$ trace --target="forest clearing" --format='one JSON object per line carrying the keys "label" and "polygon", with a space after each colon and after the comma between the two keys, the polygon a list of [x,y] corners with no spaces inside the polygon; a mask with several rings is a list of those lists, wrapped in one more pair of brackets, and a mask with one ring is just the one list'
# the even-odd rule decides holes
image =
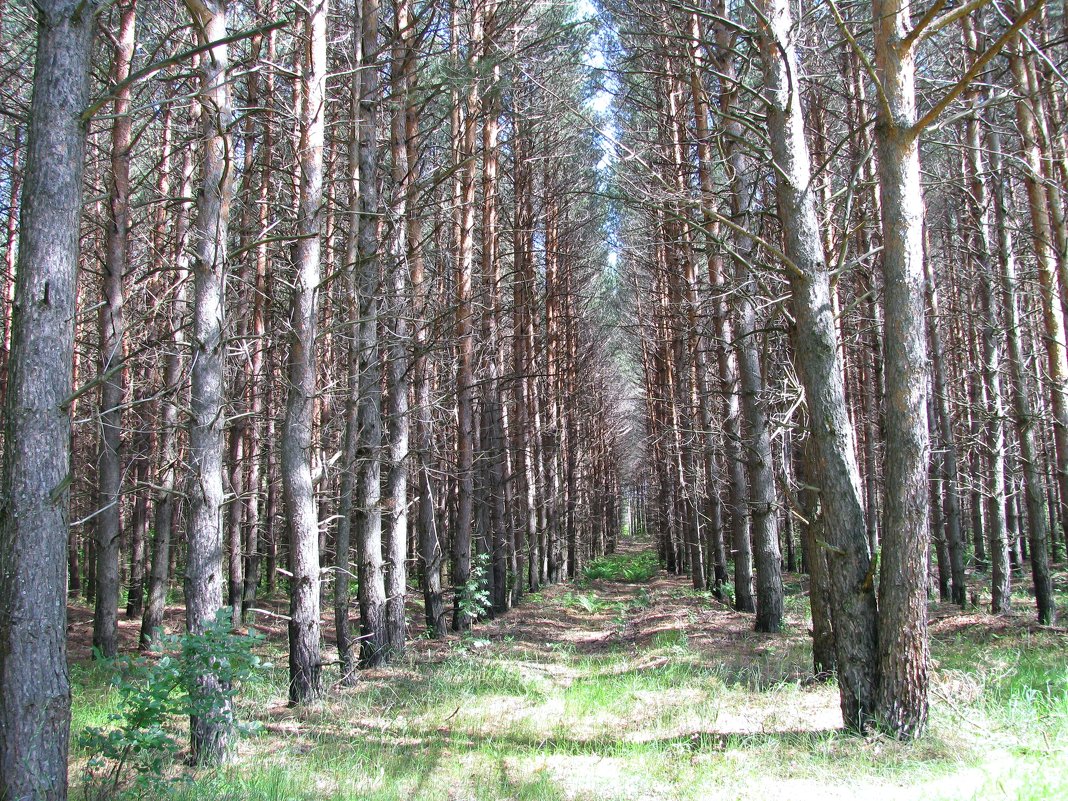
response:
{"label": "forest clearing", "polygon": [[[268,637],[260,649],[276,658],[274,666],[241,690],[240,717],[259,727],[240,743],[234,765],[208,774],[169,764],[166,798],[265,801],[430,801],[657,801],[760,798],[774,801],[858,798],[1033,801],[1068,798],[1068,632],[1035,628],[1025,616],[999,617],[942,604],[932,605],[932,720],[930,734],[917,746],[879,735],[860,737],[844,732],[833,680],[813,677],[806,597],[799,581],[788,582],[787,627],[779,634],[756,634],[751,618],[655,567],[647,542],[628,541],[618,556],[597,561],[587,577],[545,589],[498,618],[443,641],[414,637],[404,661],[363,673],[355,687],[332,686],[314,707],[295,709],[287,705],[283,626],[256,626]],[[89,725],[106,725],[117,696],[106,688],[109,673],[75,647],[73,733]],[[85,768],[91,753],[76,748],[72,755],[73,798],[95,798]],[[75,622],[72,637],[85,640],[86,622]]]}

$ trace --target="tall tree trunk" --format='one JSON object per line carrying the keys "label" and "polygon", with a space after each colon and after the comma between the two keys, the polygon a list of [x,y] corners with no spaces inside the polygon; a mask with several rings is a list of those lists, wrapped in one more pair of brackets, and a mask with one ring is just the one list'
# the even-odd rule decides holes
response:
{"label": "tall tree trunk", "polygon": [[379,82],[377,75],[380,43],[378,29],[379,0],[363,0],[359,59],[363,68],[358,82],[358,158],[353,168],[359,170],[356,183],[359,212],[357,219],[358,279],[360,318],[359,344],[360,350],[357,463],[357,506],[358,584],[361,625],[360,666],[376,667],[386,658],[388,646],[386,626],[386,596],[383,570],[381,485],[382,411],[381,367],[378,333],[381,268],[378,249],[378,220],[379,212],[377,131]]}
{"label": "tall tree trunk", "polygon": [[41,801],[64,801],[67,796],[67,764],[70,718],[70,695],[66,648],[66,586],[71,425],[68,406],[72,391],[80,213],[86,130],[81,115],[87,104],[95,4],[65,0],[44,0],[37,4],[38,34],[28,139],[6,393],[4,400],[4,451],[0,513],[0,797]]}
{"label": "tall tree trunk", "polygon": [[[752,586],[752,551],[747,510],[748,499],[741,432],[741,408],[737,364],[734,344],[735,332],[727,313],[726,278],[721,249],[709,242],[707,246],[709,279],[714,293],[713,323],[717,340],[718,376],[725,402],[724,439],[728,476],[728,510],[731,523],[734,567],[735,609],[752,613],[756,608]],[[716,56],[713,60],[713,68],[721,75],[720,112],[725,119],[729,116],[737,94],[737,79],[733,62],[732,34],[725,24],[716,26]],[[720,0],[714,6],[720,16],[725,17],[726,4]],[[740,126],[735,123],[735,135],[741,134]]]}
{"label": "tall tree trunk", "polygon": [[[744,445],[749,481],[748,516],[754,563],[756,570],[756,631],[777,632],[782,626],[784,595],[782,583],[776,508],[777,504],[770,438],[767,427],[767,418],[760,395],[764,387],[757,334],[756,300],[752,295],[757,286],[751,272],[757,250],[754,240],[746,234],[735,233],[734,249],[737,254],[735,276],[739,286],[734,345],[736,351],[742,411],[745,422]],[[752,213],[752,203],[757,190],[741,146],[743,127],[737,118],[729,118],[725,126],[731,188],[732,215],[747,230],[757,225]]]}
{"label": "tall tree trunk", "polygon": [[1014,421],[1023,475],[1024,497],[1029,534],[1028,541],[1039,623],[1053,624],[1056,614],[1047,550],[1048,530],[1044,490],[1034,432],[1036,418],[1026,374],[1026,364],[1021,339],[1023,328],[1014,247],[1010,225],[1009,193],[1005,184],[1000,139],[997,129],[991,126],[987,136],[990,155],[990,167],[993,178],[993,197],[998,248],[999,276],[1005,312],[1005,331],[1013,392]]}
{"label": "tall tree trunk", "polygon": [[[201,56],[199,98],[203,143],[201,180],[194,231],[195,241],[192,268],[194,283],[191,372],[191,416],[189,437],[188,516],[188,556],[185,574],[186,623],[190,633],[200,634],[213,623],[222,605],[223,421],[225,306],[224,291],[230,206],[233,193],[231,119],[227,44],[214,44]],[[220,688],[218,677],[208,673],[199,679],[197,691],[205,702],[217,704],[212,715],[191,717],[190,731],[192,758],[198,765],[228,761],[231,751],[230,710],[213,700]],[[227,37],[227,18],[224,0],[185,0],[204,46]]]}
{"label": "tall tree trunk", "polygon": [[[1001,305],[998,298],[997,268],[992,259],[997,250],[994,210],[987,190],[980,114],[981,94],[969,91],[972,111],[966,122],[965,166],[969,184],[975,246],[971,249],[978,260],[982,317],[982,354],[983,376],[988,398],[982,439],[988,479],[987,504],[987,528],[991,566],[992,614],[1009,612],[1011,601],[1011,580],[1006,513],[1005,451],[1006,447],[1004,425],[1005,413],[1001,383]],[[964,43],[972,61],[977,57],[979,40],[976,25],[969,16],[963,20]],[[959,603],[963,603],[963,591]]]}
{"label": "tall tree trunk", "polygon": [[387,562],[386,585],[386,626],[391,658],[404,652],[407,635],[405,604],[407,593],[408,498],[410,424],[409,420],[410,352],[408,282],[410,268],[408,227],[413,180],[407,144],[408,93],[416,56],[412,43],[414,37],[413,22],[407,0],[398,0],[394,5],[394,18],[391,73],[392,91],[391,145],[393,164],[393,200],[391,204],[392,231],[390,241],[389,288],[390,301],[386,326],[388,336],[387,415],[390,460],[386,483],[385,551]]}
{"label": "tall tree trunk", "polygon": [[942,472],[941,503],[949,561],[950,595],[952,602],[963,607],[966,602],[965,562],[964,539],[961,524],[961,512],[958,469],[958,456],[944,365],[942,344],[937,324],[940,312],[938,295],[933,273],[925,275],[926,302],[930,312],[930,345],[934,398],[934,410],[942,450],[940,458]]}
{"label": "tall tree trunk", "polygon": [[[418,538],[427,631],[435,638],[445,638],[448,628],[441,579],[444,556],[438,531],[434,500],[435,494],[431,473],[433,446],[431,378],[427,355],[429,345],[430,307],[429,289],[423,253],[423,228],[420,214],[414,203],[416,185],[414,179],[417,174],[419,114],[418,106],[409,98],[406,111],[406,141],[408,168],[412,174],[408,236],[408,250],[411,261],[411,280],[415,315],[413,372],[417,455],[418,517]],[[419,71],[414,70],[407,90],[414,94]]]}
{"label": "tall tree trunk", "polygon": [[[846,402],[844,368],[833,311],[830,276],[820,236],[809,156],[797,83],[797,68],[789,3],[785,0],[766,0],[763,7],[768,23],[762,31],[761,48],[764,62],[769,131],[776,168],[779,205],[782,210],[786,253],[791,260],[790,281],[795,324],[793,334],[795,355],[808,406],[811,441],[806,447],[805,476],[818,487],[818,529],[828,545],[818,548],[812,518],[806,532],[806,550],[813,587],[819,587],[826,558],[826,582],[834,628],[834,644],[843,719],[847,727],[863,730],[875,712],[878,670],[877,652],[878,632],[877,608],[873,581],[874,567],[869,549],[854,434]],[[825,648],[828,636],[826,620],[819,630],[820,665],[831,662]],[[819,598],[813,597],[814,623]]]}
{"label": "tall tree trunk", "polygon": [[[263,236],[269,226],[273,144],[274,140],[271,118],[264,115],[262,139],[259,146],[259,177],[257,187],[257,241],[254,251],[255,272],[252,310],[251,379],[249,406],[251,418],[247,427],[249,463],[248,469],[245,549],[244,584],[242,603],[242,616],[246,616],[255,599],[259,584],[262,557],[261,528],[265,528],[264,509],[266,503],[264,479],[269,480],[269,458],[261,444],[264,440],[264,415],[268,390],[267,385],[273,378],[266,368],[268,345],[266,335],[269,300],[268,261],[268,245]],[[274,100],[274,72],[268,69],[257,81],[257,93],[264,108],[272,108]],[[256,52],[262,52],[266,63],[275,63],[276,43],[275,30],[266,33],[266,43],[255,41]],[[276,9],[275,0],[268,0],[267,17],[273,19]]]}
{"label": "tall tree trunk", "polygon": [[929,535],[927,392],[922,225],[924,212],[920,180],[918,132],[914,130],[916,116],[914,44],[906,39],[910,18],[909,0],[873,0],[877,73],[882,87],[880,112],[876,129],[882,214],[886,376],[885,481],[886,492],[880,580],[878,646],[879,662],[878,723],[898,737],[917,737],[926,727],[928,708],[927,570]]}
{"label": "tall tree trunk", "polygon": [[[453,144],[458,175],[458,229],[456,290],[457,388],[457,508],[456,529],[453,535],[453,558],[455,599],[452,626],[454,630],[466,630],[472,622],[465,603],[471,572],[472,533],[474,520],[474,339],[472,319],[472,286],[474,266],[474,215],[477,162],[475,156],[475,143],[480,104],[479,86],[475,77],[479,69],[482,35],[482,3],[477,1],[472,8],[468,63],[471,77],[464,110],[454,117]],[[458,12],[454,6],[452,27],[453,47],[457,48],[459,32]]]}
{"label": "tall tree trunk", "polygon": [[[97,494],[98,513],[94,521],[97,541],[96,591],[93,636],[94,652],[106,658],[114,658],[118,650],[118,622],[122,488],[122,411],[125,399],[125,334],[123,280],[127,268],[130,219],[130,173],[132,126],[129,110],[131,88],[127,86],[117,92],[112,109],[114,116],[110,149],[108,215],[105,242],[104,274],[102,280],[103,300],[99,308],[100,358],[100,445],[97,468],[98,483]],[[136,2],[119,3],[120,22],[113,46],[113,61],[110,79],[120,86],[130,73],[135,44]]]}
{"label": "tall tree trunk", "polygon": [[289,636],[290,704],[313,702],[321,695],[319,522],[312,473],[313,422],[317,380],[316,352],[318,300],[320,288],[323,181],[323,151],[325,128],[328,0],[320,0],[302,11],[304,57],[302,102],[298,158],[300,177],[297,229],[298,238],[294,247],[295,280],[291,296],[290,320],[292,328],[289,351],[288,378],[289,389],[281,445],[284,500],[289,520],[291,581]]}
{"label": "tall tree trunk", "polygon": [[[139,646],[146,648],[158,639],[162,628],[170,577],[170,561],[179,454],[179,409],[182,404],[179,395],[182,388],[182,356],[187,344],[184,322],[188,311],[188,251],[186,246],[190,222],[190,204],[185,198],[191,197],[194,171],[193,148],[187,147],[184,151],[178,195],[181,199],[176,212],[172,246],[169,251],[158,248],[160,254],[167,253],[173,261],[176,287],[169,317],[171,340],[164,367],[158,445],[159,465],[156,482],[158,486],[154,511],[154,536],[148,587],[148,599],[142,619]],[[161,180],[160,197],[168,197],[170,185]],[[165,126],[163,148],[170,148],[169,126]]]}
{"label": "tall tree trunk", "polygon": [[[357,459],[361,436],[360,423],[361,353],[360,286],[362,266],[360,261],[361,203],[360,183],[362,78],[358,76],[353,81],[349,106],[351,127],[348,145],[348,227],[344,259],[344,271],[349,294],[357,299],[356,308],[349,313],[345,381],[346,386],[345,425],[338,506],[338,524],[336,529],[334,604],[335,628],[342,685],[350,686],[356,682],[355,667],[352,651],[354,644],[349,618],[350,606],[350,589],[352,585],[351,538],[353,520],[357,513],[354,502],[360,475]],[[362,38],[357,38],[358,54],[362,54]]]}
{"label": "tall tree trunk", "polygon": [[[1068,498],[1068,356],[1064,316],[1052,250],[1052,233],[1046,196],[1042,180],[1041,159],[1035,111],[1037,96],[1029,80],[1024,59],[1020,52],[1024,45],[1019,35],[1008,50],[1009,61],[1018,96],[1015,106],[1017,127],[1023,140],[1024,180],[1027,189],[1035,255],[1038,270],[1046,347],[1050,406],[1052,412],[1056,458],[1056,476],[1062,497]],[[1051,526],[1039,540],[1032,529],[1031,561],[1034,568],[1036,560],[1047,563],[1036,571],[1036,598],[1039,602],[1039,622],[1053,624],[1056,616],[1052,593],[1042,602],[1041,597],[1045,592],[1045,586],[1039,587],[1038,573],[1045,575],[1042,585],[1048,585],[1049,540],[1054,534]]]}

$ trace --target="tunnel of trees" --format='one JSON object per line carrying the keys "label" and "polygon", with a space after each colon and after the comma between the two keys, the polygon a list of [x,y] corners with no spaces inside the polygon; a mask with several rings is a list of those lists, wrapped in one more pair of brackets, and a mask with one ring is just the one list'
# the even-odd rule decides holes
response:
{"label": "tunnel of trees", "polygon": [[[1008,612],[1013,582],[1031,584],[1039,624],[1056,622],[1051,566],[1065,556],[1068,509],[1068,217],[1065,10],[1036,0],[834,2],[609,0],[593,5],[537,0],[184,0],[0,1],[0,267],[3,484],[0,503],[0,797],[65,799],[70,702],[66,650],[67,599],[91,605],[97,654],[117,654],[119,616],[141,620],[141,647],[152,645],[177,587],[189,632],[203,632],[223,609],[237,630],[251,622],[262,599],[286,595],[291,704],[315,702],[329,684],[398,658],[415,632],[439,638],[506,611],[540,587],[572,578],[627,534],[651,537],[662,565],[752,616],[757,632],[783,627],[783,572],[809,574],[814,672],[837,675],[846,727],[920,736],[928,714],[928,598],[968,604],[966,572],[983,569],[992,613]],[[224,761],[233,746],[221,716],[192,721],[193,757]],[[335,621],[337,662],[324,659],[323,620]],[[209,673],[200,680],[206,698],[220,682]]]}

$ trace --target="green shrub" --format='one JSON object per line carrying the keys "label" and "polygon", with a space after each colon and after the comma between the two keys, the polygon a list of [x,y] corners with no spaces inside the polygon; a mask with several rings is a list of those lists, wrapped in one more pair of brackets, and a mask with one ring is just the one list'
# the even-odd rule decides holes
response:
{"label": "green shrub", "polygon": [[637,553],[620,553],[593,559],[583,569],[583,578],[588,581],[600,580],[619,581],[634,583],[647,582],[655,576],[659,568],[655,553],[648,551]]}
{"label": "green shrub", "polygon": [[[86,770],[86,797],[114,798],[132,772],[135,794],[157,796],[167,765],[174,760],[181,748],[179,720],[193,715],[247,733],[252,727],[236,722],[232,705],[241,684],[250,680],[263,666],[252,649],[261,637],[236,635],[231,632],[229,608],[224,608],[204,633],[163,636],[156,647],[160,655],[156,659],[127,655],[101,662],[114,673],[112,684],[118,695],[118,711],[110,714],[110,727],[87,727],[78,735],[77,744],[91,755]],[[218,690],[205,694],[201,680],[206,674],[218,678]]]}

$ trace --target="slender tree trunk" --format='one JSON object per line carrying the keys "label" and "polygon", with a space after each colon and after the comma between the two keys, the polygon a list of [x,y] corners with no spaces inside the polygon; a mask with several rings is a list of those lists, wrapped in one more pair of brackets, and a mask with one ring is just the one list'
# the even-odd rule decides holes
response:
{"label": "slender tree trunk", "polygon": [[[124,299],[123,282],[128,263],[128,235],[130,224],[130,172],[132,124],[129,114],[130,90],[128,86],[118,92],[113,104],[114,121],[111,136],[108,210],[102,283],[103,297],[99,310],[100,354],[100,446],[97,467],[97,502],[99,511],[94,520],[97,543],[96,587],[93,638],[94,652],[105,658],[114,658],[118,650],[118,607],[119,603],[122,484],[122,422],[126,388]],[[113,61],[110,79],[120,85],[130,73],[135,43],[136,2],[119,3],[120,23],[113,47]]]}
{"label": "slender tree trunk", "polygon": [[943,474],[941,501],[949,561],[950,583],[950,596],[953,603],[964,606],[966,601],[964,537],[961,526],[961,507],[960,503],[957,448],[949,401],[941,340],[936,322],[939,318],[939,299],[933,274],[926,274],[925,279],[926,302],[931,314],[930,343],[934,397],[934,408],[942,451],[940,460]]}
{"label": "slender tree trunk", "polygon": [[391,144],[393,164],[393,201],[391,205],[392,232],[390,241],[388,333],[387,416],[390,460],[386,483],[385,551],[387,560],[386,587],[386,626],[391,658],[404,652],[407,635],[405,604],[407,593],[408,498],[410,424],[409,420],[410,352],[408,282],[410,268],[408,227],[413,178],[406,145],[408,96],[416,55],[412,46],[413,22],[407,0],[398,0],[394,6],[393,48],[391,69],[393,106],[391,124]]}
{"label": "slender tree trunk", "polygon": [[[474,517],[474,339],[472,319],[472,285],[474,265],[474,215],[477,162],[475,156],[475,143],[480,104],[479,86],[474,77],[478,72],[481,52],[482,32],[481,2],[472,7],[471,31],[468,60],[471,76],[465,108],[453,121],[460,126],[453,131],[456,164],[458,168],[458,210],[459,220],[457,250],[456,303],[456,336],[459,355],[457,366],[457,508],[456,529],[453,536],[453,556],[455,600],[452,624],[453,630],[467,630],[472,621],[464,606],[464,597],[471,574],[471,554]],[[454,7],[453,34],[455,49],[460,29]]]}
{"label": "slender tree trunk", "polygon": [[[1009,612],[1011,600],[1011,579],[1006,512],[1005,453],[1006,449],[1004,423],[1005,413],[1001,383],[1001,304],[998,298],[997,268],[992,257],[997,251],[994,210],[987,187],[979,107],[982,99],[978,92],[969,92],[972,111],[966,123],[965,165],[970,189],[969,198],[973,212],[974,252],[979,265],[982,326],[981,330],[983,375],[988,397],[982,440],[988,478],[987,507],[987,527],[991,565],[992,614]],[[973,60],[978,53],[979,36],[975,24],[969,16],[962,21],[965,47]],[[964,602],[963,591],[959,603]]]}
{"label": "slender tree trunk", "polygon": [[[359,315],[360,306],[358,301],[348,324],[345,417],[345,428],[339,493],[336,541],[334,600],[335,628],[342,685],[350,686],[356,683],[355,665],[352,652],[354,644],[349,617],[352,580],[351,543],[352,523],[357,512],[354,502],[360,470],[357,461],[362,433],[360,429],[361,346],[360,337],[362,325]],[[360,182],[362,77],[354,78],[351,94],[350,111],[352,128],[348,143],[348,229],[344,259],[344,266],[349,295],[359,300],[362,265],[360,261],[361,203]],[[362,38],[357,38],[357,45],[362,62]]]}
{"label": "slender tree trunk", "polygon": [[[415,310],[413,377],[414,386],[416,439],[418,454],[417,475],[419,556],[421,560],[425,618],[428,632],[435,638],[445,638],[448,626],[441,582],[441,575],[444,556],[438,532],[434,501],[435,495],[431,472],[433,444],[431,379],[427,356],[429,344],[430,307],[429,290],[423,253],[423,231],[421,217],[414,203],[415,180],[411,184],[413,195],[409,200],[411,215],[408,228],[408,250],[411,261],[411,279]],[[417,173],[418,108],[410,99],[406,111],[406,140],[408,167],[414,178]],[[415,92],[418,72],[414,70],[408,92]]]}
{"label": "slender tree trunk", "polygon": [[328,0],[319,0],[302,11],[303,45],[305,49],[299,147],[300,178],[297,229],[298,238],[294,247],[295,280],[291,296],[288,378],[289,389],[281,445],[284,500],[289,521],[291,582],[289,633],[290,704],[314,702],[321,694],[319,521],[312,475],[313,422],[317,380],[316,354],[318,301],[320,288],[323,181],[323,151],[325,126]]}
{"label": "slender tree trunk", "polygon": [[358,585],[361,625],[360,666],[376,667],[386,658],[388,646],[386,623],[386,595],[383,569],[381,484],[382,402],[380,355],[378,333],[381,268],[378,249],[379,182],[377,157],[377,129],[379,84],[377,74],[380,43],[378,31],[378,0],[363,0],[359,57],[362,68],[359,82],[358,158],[354,166],[359,172],[356,182],[359,206],[357,242],[358,254],[357,270],[360,308],[360,351],[357,464],[357,505]]}
{"label": "slender tree trunk", "polygon": [[[728,511],[731,522],[735,593],[735,609],[752,613],[756,608],[752,585],[752,551],[747,510],[748,501],[741,433],[741,406],[739,397],[738,370],[734,347],[735,332],[727,314],[726,279],[721,251],[710,241],[706,247],[710,255],[708,265],[710,283],[717,296],[714,301],[713,320],[717,341],[718,373],[726,407],[724,425],[725,456],[728,470]],[[716,56],[712,66],[721,75],[720,114],[727,119],[734,104],[738,86],[733,59],[732,34],[724,24],[716,27]],[[725,17],[725,2],[717,0],[715,7],[720,17]],[[741,127],[735,121],[733,133],[740,136]]]}
{"label": "slender tree trunk", "polygon": [[1010,225],[1009,195],[1002,172],[1003,166],[999,133],[993,127],[987,132],[991,174],[993,178],[993,198],[998,248],[999,276],[1005,312],[1005,331],[1013,392],[1014,421],[1023,475],[1024,497],[1029,534],[1028,541],[1039,623],[1050,625],[1055,621],[1056,613],[1049,567],[1047,545],[1049,534],[1044,492],[1034,432],[1036,419],[1026,374],[1026,364],[1021,341],[1023,326],[1015,261],[1014,245]]}
{"label": "slender tree trunk", "polygon": [[[1068,498],[1068,356],[1064,315],[1052,249],[1052,232],[1046,196],[1042,180],[1041,159],[1035,110],[1037,96],[1028,78],[1025,62],[1020,52],[1024,42],[1017,36],[1016,41],[1007,49],[1008,57],[1018,96],[1015,106],[1017,127],[1023,140],[1024,176],[1029,204],[1035,257],[1038,269],[1047,359],[1049,396],[1053,422],[1056,462],[1056,477],[1062,497]],[[1032,532],[1031,560],[1033,567],[1038,559],[1047,563],[1035,572],[1046,575],[1043,585],[1048,585],[1049,541],[1055,531],[1051,526],[1039,541]],[[1055,621],[1055,608],[1051,592],[1046,603],[1039,601],[1039,621],[1051,624]],[[1043,593],[1036,575],[1036,600]]]}
{"label": "slender tree trunk", "polygon": [[[249,463],[247,489],[244,583],[241,615],[246,616],[256,597],[259,584],[262,555],[261,528],[265,528],[264,509],[266,502],[264,479],[270,480],[269,458],[261,444],[264,440],[264,415],[271,374],[266,368],[268,346],[267,339],[267,312],[270,296],[268,276],[268,244],[262,238],[270,223],[270,199],[274,135],[270,117],[265,115],[259,151],[260,163],[257,190],[257,243],[254,250],[255,272],[252,311],[252,348],[250,370],[251,380],[249,404],[251,418],[247,427]],[[256,83],[263,82],[263,88],[257,90],[264,108],[272,108],[274,100],[274,71],[266,70]],[[274,63],[276,57],[275,30],[266,33],[266,44],[256,42],[257,52],[263,52],[266,63]],[[276,4],[274,0],[268,0],[267,18],[274,18]]]}
{"label": "slender tree trunk", "polygon": [[[130,539],[130,565],[128,597],[125,613],[128,619],[140,619],[144,609],[145,574],[146,549],[150,523],[148,485],[150,462],[149,455],[152,449],[154,438],[148,428],[149,420],[140,420],[138,433],[133,440],[136,444],[134,459],[135,496]],[[144,409],[147,399],[142,396],[136,402],[138,408]],[[147,382],[147,376],[142,376],[142,381]]]}
{"label": "slender tree trunk", "polygon": [[[755,282],[750,274],[757,248],[751,237],[736,233],[734,248],[739,257],[735,266],[736,279],[739,285],[734,344],[736,350],[742,410],[745,422],[744,446],[749,479],[748,516],[753,555],[756,571],[756,631],[777,632],[782,626],[784,595],[782,583],[776,507],[777,503],[770,441],[766,415],[760,395],[763,389],[763,379],[756,333],[758,325],[754,296]],[[740,121],[731,117],[725,125],[731,189],[732,214],[746,230],[757,225],[751,214],[756,185],[749,176],[747,160],[739,144],[744,134]]]}
{"label": "slender tree trunk", "polygon": [[[185,245],[189,226],[189,203],[182,200],[177,211],[172,255],[174,260],[176,289],[170,314],[171,341],[164,367],[164,394],[160,419],[161,428],[158,443],[160,466],[157,476],[158,491],[155,502],[154,519],[155,530],[148,588],[148,599],[142,619],[140,638],[141,647],[145,648],[158,639],[162,627],[170,575],[169,568],[179,455],[178,439],[180,398],[182,379],[182,354],[187,344],[184,326],[188,303],[188,258]],[[191,149],[187,148],[183,159],[179,198],[191,197],[194,162]]]}
{"label": "slender tree trunk", "polygon": [[5,398],[7,385],[11,342],[12,310],[14,305],[19,237],[19,214],[23,176],[19,163],[19,157],[22,151],[22,128],[16,127],[14,133],[8,184],[8,202],[5,237],[4,280],[0,282],[0,366],[0,399]]}
{"label": "slender tree trunk", "polygon": [[[225,371],[225,303],[224,294],[229,216],[233,190],[230,101],[227,44],[213,46],[201,56],[199,100],[203,137],[201,178],[194,229],[195,243],[192,267],[194,282],[188,491],[188,556],[185,574],[186,621],[190,633],[201,634],[215,619],[222,606],[223,581],[221,560],[223,545],[223,398]],[[193,760],[200,765],[228,761],[231,749],[230,710],[219,706],[212,715],[191,718],[190,735]],[[204,45],[227,38],[227,16],[223,0],[189,0],[185,1]],[[219,679],[211,673],[200,678],[197,691],[206,700],[219,693]]]}

